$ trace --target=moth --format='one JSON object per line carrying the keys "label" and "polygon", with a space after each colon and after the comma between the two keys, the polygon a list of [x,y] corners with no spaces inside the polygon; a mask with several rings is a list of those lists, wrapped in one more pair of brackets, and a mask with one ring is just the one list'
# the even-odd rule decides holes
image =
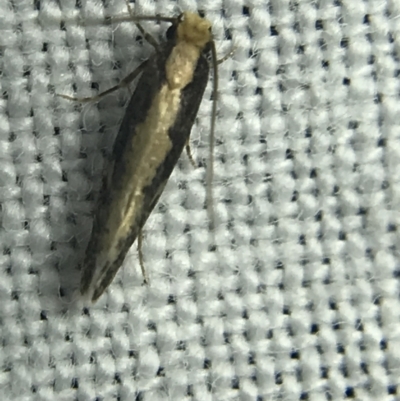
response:
{"label": "moth", "polygon": [[[97,96],[98,98],[117,89],[140,75],[119,130],[101,189],[91,236],[84,259],[80,288],[81,294],[90,298],[93,302],[97,300],[110,284],[124,260],[129,249],[137,238],[141,239],[141,230],[158,201],[171,174],[185,146],[188,146],[189,137],[208,81],[210,67],[208,58],[211,54],[214,65],[213,90],[214,94],[211,124],[210,163],[208,171],[212,171],[213,136],[215,121],[217,85],[216,66],[220,61],[216,61],[216,50],[212,35],[210,22],[194,13],[184,12],[176,18],[150,17],[139,17],[139,19],[148,19],[172,22],[166,34],[166,41],[159,44],[148,38],[156,50],[154,54],[127,77],[118,85]],[[80,99],[64,96],[64,98],[85,101],[90,98]],[[211,203],[211,195],[207,191],[207,202]],[[143,34],[143,28],[136,22]]]}

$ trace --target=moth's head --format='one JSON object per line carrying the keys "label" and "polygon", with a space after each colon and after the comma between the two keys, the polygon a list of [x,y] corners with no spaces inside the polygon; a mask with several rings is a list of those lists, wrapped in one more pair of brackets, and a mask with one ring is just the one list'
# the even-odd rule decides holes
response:
{"label": "moth's head", "polygon": [[184,12],[178,17],[178,21],[176,29],[176,37],[177,41],[185,41],[192,44],[197,47],[203,49],[208,43],[212,41],[211,23],[207,20],[201,17],[197,14],[188,12]]}

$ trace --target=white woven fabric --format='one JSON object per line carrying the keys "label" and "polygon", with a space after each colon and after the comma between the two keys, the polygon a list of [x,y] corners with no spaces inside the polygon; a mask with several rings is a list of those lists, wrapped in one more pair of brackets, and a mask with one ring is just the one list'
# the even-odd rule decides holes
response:
{"label": "white woven fabric", "polygon": [[[75,292],[79,281],[79,269],[90,234],[94,204],[99,189],[105,153],[110,150],[130,94],[125,88],[95,103],[79,104],[57,97],[55,93],[89,97],[116,84],[154,50],[140,39],[134,24],[78,26],[72,19],[96,20],[127,12],[125,1],[25,0],[1,0],[0,5],[0,246],[0,397],[2,401],[141,401],[182,400],[389,401],[400,400],[400,304],[399,300],[400,148],[400,1],[361,0],[137,1],[135,13],[175,15],[181,10],[201,10],[211,20],[219,54],[224,55],[234,46],[234,55],[219,67],[220,90],[214,186],[216,230],[209,232],[204,201],[211,105],[211,84],[207,89],[192,135],[192,152],[204,167],[194,169],[184,154],[146,227],[143,251],[151,285],[144,286],[134,246],[112,285],[96,304],[84,307]],[[144,23],[153,36],[161,35],[169,24]]]}

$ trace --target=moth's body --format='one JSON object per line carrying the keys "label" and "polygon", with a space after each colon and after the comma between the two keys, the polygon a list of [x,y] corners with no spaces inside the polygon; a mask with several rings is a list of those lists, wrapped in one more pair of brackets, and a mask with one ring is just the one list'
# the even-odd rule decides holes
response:
{"label": "moth's body", "polygon": [[116,139],[108,172],[104,180],[96,213],[92,235],[86,252],[81,283],[81,292],[90,296],[93,301],[99,297],[111,282],[158,200],[173,169],[177,162],[188,139],[208,80],[209,68],[206,56],[211,38],[210,23],[195,14],[183,13],[183,20],[177,23],[175,37],[162,44],[159,50],[147,62],[131,99]]}

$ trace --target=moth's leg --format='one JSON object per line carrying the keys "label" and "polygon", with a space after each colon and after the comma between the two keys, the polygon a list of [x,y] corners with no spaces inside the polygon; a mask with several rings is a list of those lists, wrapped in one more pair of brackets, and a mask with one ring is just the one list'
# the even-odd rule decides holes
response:
{"label": "moth's leg", "polygon": [[68,100],[83,102],[98,101],[103,97],[119,89],[128,85],[143,71],[147,64],[147,60],[140,65],[131,73],[123,79],[121,80],[119,84],[95,96],[81,98],[68,96],[68,95],[57,94],[57,96],[64,98]]}
{"label": "moth's leg", "polygon": [[[136,22],[135,23],[136,25],[139,30],[143,36],[146,41],[152,45],[155,49],[157,51],[159,50],[159,46],[157,41],[148,33],[145,30],[141,25],[140,23]],[[134,18],[134,14],[130,6],[129,0],[126,0],[126,4],[128,9],[129,14]]]}
{"label": "moth's leg", "polygon": [[154,47],[157,52],[159,51],[159,45],[152,35],[145,31],[143,27],[138,23],[135,23],[137,27],[143,36],[146,41]]}
{"label": "moth's leg", "polygon": [[189,159],[194,168],[196,168],[198,167],[195,162],[193,157],[191,151],[189,140],[187,140],[185,147],[186,152]]}
{"label": "moth's leg", "polygon": [[232,48],[227,54],[220,59],[216,61],[217,65],[221,64],[222,63],[228,59],[228,58],[232,57],[236,49],[237,48]]}
{"label": "moth's leg", "polygon": [[138,249],[139,261],[141,269],[145,284],[149,284],[149,279],[148,279],[144,265],[144,261],[142,247],[143,237],[143,233],[141,229],[140,228],[138,235]]}

